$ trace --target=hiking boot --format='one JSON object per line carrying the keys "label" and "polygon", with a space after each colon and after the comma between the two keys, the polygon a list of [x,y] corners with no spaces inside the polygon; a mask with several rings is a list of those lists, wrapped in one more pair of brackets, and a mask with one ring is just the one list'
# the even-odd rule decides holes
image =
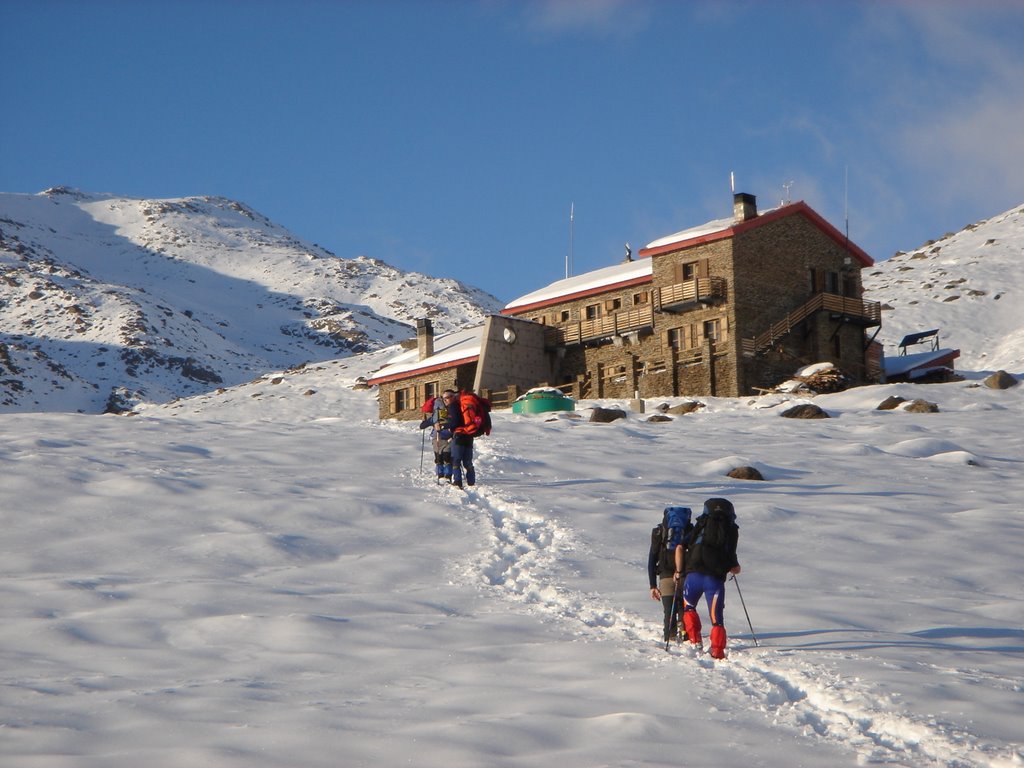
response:
{"label": "hiking boot", "polygon": [[699,616],[695,610],[685,610],[683,616],[683,623],[685,632],[689,642],[695,645],[703,645],[702,634],[702,625]]}
{"label": "hiking boot", "polygon": [[460,481],[452,481],[451,484],[453,486],[460,489],[463,489],[463,483]]}
{"label": "hiking boot", "polygon": [[711,644],[710,649],[710,657],[717,659],[722,659],[726,658],[725,649],[727,641],[727,634],[723,625],[714,625],[711,630],[710,639]]}

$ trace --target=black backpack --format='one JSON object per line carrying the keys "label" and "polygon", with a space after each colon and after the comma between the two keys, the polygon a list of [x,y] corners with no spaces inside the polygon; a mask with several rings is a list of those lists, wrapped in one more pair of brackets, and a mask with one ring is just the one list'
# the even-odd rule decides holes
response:
{"label": "black backpack", "polygon": [[705,502],[703,512],[696,520],[692,537],[693,543],[687,570],[695,570],[711,573],[724,578],[725,573],[734,565],[737,534],[736,514],[732,502],[723,498],[711,498]]}

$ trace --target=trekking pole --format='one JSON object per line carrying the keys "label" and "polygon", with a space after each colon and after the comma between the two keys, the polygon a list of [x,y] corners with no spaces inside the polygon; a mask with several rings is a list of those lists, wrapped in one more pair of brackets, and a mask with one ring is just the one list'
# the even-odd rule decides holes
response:
{"label": "trekking pole", "polygon": [[758,640],[754,631],[752,625],[738,581],[735,574],[732,574],[731,579],[736,585],[743,609],[756,647],[759,645]]}
{"label": "trekking pole", "polygon": [[420,473],[423,473],[424,454],[425,448],[425,430],[421,430],[421,446],[420,469]]}
{"label": "trekking pole", "polygon": [[[673,618],[676,616],[676,607],[681,585],[681,580],[675,583],[672,605],[669,615],[665,618],[665,651],[668,652],[671,639],[670,632]],[[679,629],[677,622],[677,634]]]}

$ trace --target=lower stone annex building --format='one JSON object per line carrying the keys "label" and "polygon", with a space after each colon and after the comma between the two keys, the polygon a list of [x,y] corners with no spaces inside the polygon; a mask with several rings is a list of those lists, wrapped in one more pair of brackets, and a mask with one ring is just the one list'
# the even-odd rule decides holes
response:
{"label": "lower stone annex building", "polygon": [[778,384],[807,363],[832,362],[856,384],[880,380],[882,347],[875,340],[881,325],[880,304],[864,300],[861,271],[874,260],[801,200],[759,214],[753,194],[734,194],[733,215],[657,239],[622,263],[559,281],[517,299],[479,326],[435,337],[429,319],[418,320],[416,346],[403,352],[374,374],[367,383],[378,386],[381,418],[419,418],[419,405],[445,388],[474,388],[501,408],[526,389],[554,385],[575,398],[609,398],[749,395]]}

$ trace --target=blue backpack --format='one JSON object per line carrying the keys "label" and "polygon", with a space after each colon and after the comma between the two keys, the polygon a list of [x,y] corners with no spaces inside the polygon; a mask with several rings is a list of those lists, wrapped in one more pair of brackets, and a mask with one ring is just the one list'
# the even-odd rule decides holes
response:
{"label": "blue backpack", "polygon": [[689,507],[671,506],[665,508],[663,520],[663,535],[662,539],[664,548],[674,551],[679,544],[688,545],[690,536],[692,532],[692,511]]}

